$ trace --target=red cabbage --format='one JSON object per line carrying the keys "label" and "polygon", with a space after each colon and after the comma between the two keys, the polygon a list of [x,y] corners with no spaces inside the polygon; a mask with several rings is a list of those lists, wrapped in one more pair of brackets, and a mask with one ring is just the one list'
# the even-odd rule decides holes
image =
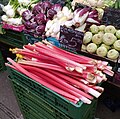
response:
{"label": "red cabbage", "polygon": [[28,21],[24,23],[24,24],[27,29],[34,29],[38,26],[36,22],[32,22]]}
{"label": "red cabbage", "polygon": [[57,12],[62,10],[62,6],[60,4],[56,4],[52,6],[51,9],[55,10]]}
{"label": "red cabbage", "polygon": [[52,4],[48,1],[47,1],[43,2],[43,4],[41,6],[43,10],[43,13],[47,13],[47,12],[52,6]]}
{"label": "red cabbage", "polygon": [[47,17],[51,19],[53,18],[56,13],[57,15],[57,12],[55,10],[51,9],[50,8],[47,12]]}
{"label": "red cabbage", "polygon": [[45,31],[45,25],[40,25],[36,27],[36,33],[40,35],[42,35]]}
{"label": "red cabbage", "polygon": [[46,16],[42,13],[38,13],[40,14],[36,15],[35,20],[37,23],[38,24],[42,24],[46,23]]}
{"label": "red cabbage", "polygon": [[27,10],[23,12],[22,14],[22,18],[25,22],[26,21],[30,20],[33,16],[33,15],[30,10]]}
{"label": "red cabbage", "polygon": [[38,4],[33,8],[32,12],[35,16],[36,15],[40,13],[43,13],[43,11],[42,7]]}

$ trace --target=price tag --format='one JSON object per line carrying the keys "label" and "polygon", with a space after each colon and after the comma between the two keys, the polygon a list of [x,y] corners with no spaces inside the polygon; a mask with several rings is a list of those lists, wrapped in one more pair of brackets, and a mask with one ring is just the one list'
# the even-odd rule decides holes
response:
{"label": "price tag", "polygon": [[116,27],[118,29],[120,29],[120,9],[108,8],[106,8],[102,19],[102,24],[108,25],[112,25]]}
{"label": "price tag", "polygon": [[70,28],[67,28],[63,26],[61,26],[60,31],[60,37],[59,41],[62,48],[64,48],[68,50],[75,51],[76,52],[81,50],[82,43],[83,39],[84,33]]}

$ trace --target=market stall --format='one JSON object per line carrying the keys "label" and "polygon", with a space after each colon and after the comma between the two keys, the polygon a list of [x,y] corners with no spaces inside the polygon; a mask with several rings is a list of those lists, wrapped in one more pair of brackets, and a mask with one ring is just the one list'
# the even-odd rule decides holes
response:
{"label": "market stall", "polygon": [[[17,56],[13,59],[9,56],[6,57],[7,61],[5,64],[8,70],[9,74],[8,80],[10,80],[18,102],[23,115],[25,119],[37,119],[41,118],[46,119],[93,119],[96,111],[97,101],[100,96],[104,91],[104,88],[100,85],[104,82],[116,83],[119,87],[119,79],[120,41],[120,29],[119,22],[120,18],[119,14],[120,10],[119,11],[120,4],[119,0],[112,1],[106,0],[81,0],[53,1],[25,0],[10,0],[6,6],[2,6],[4,13],[2,17],[1,27],[0,34],[0,42],[10,46],[9,52]],[[1,62],[2,65],[5,62]]]}

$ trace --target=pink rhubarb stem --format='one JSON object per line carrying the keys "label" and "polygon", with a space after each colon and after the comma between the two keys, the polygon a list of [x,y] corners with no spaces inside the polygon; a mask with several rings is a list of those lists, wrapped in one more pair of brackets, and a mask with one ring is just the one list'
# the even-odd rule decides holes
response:
{"label": "pink rhubarb stem", "polygon": [[[77,57],[81,62],[92,63],[90,62],[94,60],[93,59],[83,56],[77,55],[73,53],[71,53],[62,49],[59,48],[53,45],[46,41],[43,43],[46,43],[49,47],[49,44],[51,48],[52,46],[52,49],[57,51],[58,52],[62,54],[66,54],[66,57],[70,57],[68,58],[73,59]],[[39,45],[39,42],[38,43]]]}
{"label": "pink rhubarb stem", "polygon": [[32,73],[40,77],[51,84],[59,88],[60,88],[65,91],[73,95],[78,98],[82,101],[84,102],[85,101],[89,102],[88,101],[91,103],[91,101],[83,96],[79,94],[72,90],[68,89],[68,87],[64,87],[66,86],[60,84],[60,83],[57,82],[42,74],[36,71],[33,71],[32,69]]}
{"label": "pink rhubarb stem", "polygon": [[78,87],[86,92],[90,93],[92,95],[97,98],[101,95],[101,94],[93,89],[88,87],[89,86],[82,84],[84,83],[79,82],[72,78],[68,76],[64,75],[63,74],[51,71],[49,71],[55,75],[59,76],[59,78],[60,76],[62,80],[63,79],[69,82],[73,85],[79,86]]}
{"label": "pink rhubarb stem", "polygon": [[[34,46],[30,46],[28,47],[32,47],[41,54],[42,54],[55,58],[57,60],[61,60],[67,64],[65,65],[68,65],[72,66],[73,64],[73,67],[79,67],[83,69],[86,69],[86,67],[82,65],[67,58],[63,56],[56,54],[49,52],[51,51],[45,51],[47,50]],[[53,54],[54,54],[54,55],[53,56]],[[65,66],[65,67],[66,67],[67,66]]]}
{"label": "pink rhubarb stem", "polygon": [[21,66],[26,69],[30,69],[40,73],[47,76],[48,77],[53,80],[57,82],[70,89],[71,90],[72,90],[78,93],[87,98],[92,99],[93,99],[93,97],[78,89],[77,89],[64,81],[60,78],[59,77],[52,74],[44,70],[34,67],[28,66],[23,66],[25,65]]}
{"label": "pink rhubarb stem", "polygon": [[39,77],[35,75],[34,75],[23,68],[18,64],[11,59],[9,58],[6,59],[11,63],[12,63],[13,67],[14,66],[21,72],[34,80],[47,87],[51,89],[52,90],[53,90],[58,93],[67,97],[70,97],[71,99],[79,101],[79,99],[72,95],[64,91],[59,89],[52,85],[44,81]]}

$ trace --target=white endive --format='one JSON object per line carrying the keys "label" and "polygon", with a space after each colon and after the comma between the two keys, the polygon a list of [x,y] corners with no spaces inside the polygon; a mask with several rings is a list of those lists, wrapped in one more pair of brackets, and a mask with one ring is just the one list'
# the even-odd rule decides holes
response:
{"label": "white endive", "polygon": [[83,25],[75,29],[76,30],[84,32],[86,27],[86,23],[83,24]]}
{"label": "white endive", "polygon": [[10,9],[6,11],[6,14],[9,18],[13,18],[15,16],[15,12],[14,9]]}
{"label": "white endive", "polygon": [[66,21],[65,24],[66,27],[71,27],[73,24],[73,20],[69,20],[71,21]]}
{"label": "white endive", "polygon": [[50,32],[48,31],[50,30],[48,30],[45,35],[48,37],[51,36]]}
{"label": "white endive", "polygon": [[8,20],[8,19],[7,15],[4,15],[0,18],[5,22],[9,21]]}
{"label": "white endive", "polygon": [[62,11],[58,11],[57,14],[57,18],[59,19],[64,16],[63,12]]}
{"label": "white endive", "polygon": [[49,28],[50,30],[50,28],[53,24],[54,23],[53,20],[49,20],[46,25],[45,31],[47,31]]}
{"label": "white endive", "polygon": [[69,12],[69,11],[68,7],[64,6],[62,10],[62,13],[65,15],[63,16],[67,16]]}
{"label": "white endive", "polygon": [[53,24],[54,26],[53,33],[56,34],[60,31],[60,23],[58,22],[57,24],[57,22]]}

